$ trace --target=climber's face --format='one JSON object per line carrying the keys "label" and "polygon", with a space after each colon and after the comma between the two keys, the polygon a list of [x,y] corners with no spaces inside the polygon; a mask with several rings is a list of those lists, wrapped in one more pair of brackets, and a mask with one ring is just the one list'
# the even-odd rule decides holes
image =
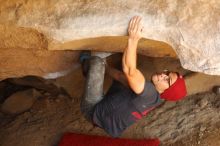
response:
{"label": "climber's face", "polygon": [[174,72],[170,72],[167,70],[162,71],[164,72],[158,73],[153,74],[151,79],[157,90],[161,93],[165,91],[167,89],[173,84],[174,84],[178,77],[178,73]]}

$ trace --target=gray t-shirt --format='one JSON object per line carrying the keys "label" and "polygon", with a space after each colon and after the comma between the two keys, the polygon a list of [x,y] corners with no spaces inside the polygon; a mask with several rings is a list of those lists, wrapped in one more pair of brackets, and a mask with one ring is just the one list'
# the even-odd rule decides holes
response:
{"label": "gray t-shirt", "polygon": [[107,93],[101,101],[96,105],[94,109],[93,120],[95,124],[102,128],[109,134],[114,137],[116,137],[120,136],[123,131],[128,127],[140,119],[145,115],[151,110],[162,103],[162,101],[159,94],[156,90],[154,86],[151,82],[146,82],[145,80],[145,84],[143,92],[139,94],[134,93],[131,89],[124,86],[119,82],[116,81],[115,80]]}

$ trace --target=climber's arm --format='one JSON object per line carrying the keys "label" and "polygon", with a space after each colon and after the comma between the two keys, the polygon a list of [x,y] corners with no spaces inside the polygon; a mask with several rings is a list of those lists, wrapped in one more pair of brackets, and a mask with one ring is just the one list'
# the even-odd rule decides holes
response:
{"label": "climber's arm", "polygon": [[132,18],[129,24],[128,33],[129,33],[128,44],[124,51],[122,60],[123,70],[124,73],[128,81],[128,83],[131,88],[134,92],[138,94],[142,92],[144,88],[145,79],[141,71],[136,68],[137,63],[137,49],[138,41],[141,39],[142,35],[142,31],[143,27],[141,25],[141,18],[136,16]]}

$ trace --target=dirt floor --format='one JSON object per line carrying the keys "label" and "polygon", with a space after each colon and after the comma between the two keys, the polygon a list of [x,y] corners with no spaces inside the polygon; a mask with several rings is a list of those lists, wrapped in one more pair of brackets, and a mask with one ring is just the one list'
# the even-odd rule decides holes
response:
{"label": "dirt floor", "polygon": [[[81,72],[81,68],[80,67],[75,70],[66,76],[45,82],[44,86],[49,90],[41,90],[38,86],[34,86],[35,81],[31,80],[32,88],[33,88],[41,93],[41,97],[38,97],[31,108],[20,114],[10,114],[0,113],[0,146],[42,146],[57,145],[62,135],[66,132],[72,132],[89,134],[94,135],[101,135],[108,136],[103,130],[87,122],[81,114],[79,106],[81,96],[83,92],[84,84],[85,80]],[[184,100],[177,102],[165,102],[160,106],[151,112],[145,117],[130,127],[123,133],[122,138],[133,138],[133,139],[158,137],[161,141],[161,145],[168,146],[216,146],[220,145],[220,95],[213,94],[212,91],[188,96]],[[139,55],[138,66],[144,74],[147,80],[149,79],[152,73],[166,68],[172,70],[177,70],[183,74],[189,73],[189,71],[182,69],[178,60],[167,58],[147,58]],[[49,83],[55,85],[56,90],[60,89],[61,86],[66,92],[57,92],[54,96],[51,88],[47,88]],[[109,62],[114,66],[121,60],[120,55],[115,54]],[[111,83],[111,79],[107,76],[106,78],[105,91],[106,91]]]}

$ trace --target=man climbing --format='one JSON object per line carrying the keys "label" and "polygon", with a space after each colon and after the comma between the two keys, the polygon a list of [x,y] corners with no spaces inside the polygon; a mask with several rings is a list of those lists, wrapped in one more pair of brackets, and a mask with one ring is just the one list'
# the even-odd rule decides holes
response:
{"label": "man climbing", "polygon": [[[142,32],[143,28],[141,24],[141,18],[137,16],[132,18],[129,24],[128,31],[129,36],[128,40],[128,44],[124,51],[122,59],[122,64],[123,72],[105,65],[105,60],[99,57],[95,53],[88,57],[81,57],[81,61],[83,62],[84,73],[86,74],[86,86],[82,101],[81,102],[81,112],[85,115],[86,119],[98,126],[102,128],[109,134],[114,137],[120,136],[123,131],[128,127],[140,119],[144,116],[151,110],[157,106],[161,104],[163,99],[172,101],[176,101],[182,99],[186,94],[186,89],[184,79],[178,73],[166,71],[152,75],[152,81],[146,81],[142,73],[137,68],[136,59],[137,61],[137,48],[138,42],[142,37]],[[107,93],[103,96],[103,87],[105,71],[106,66],[106,72],[114,79],[112,84],[110,88]],[[89,68],[87,72],[85,72],[85,65],[87,61]]]}

